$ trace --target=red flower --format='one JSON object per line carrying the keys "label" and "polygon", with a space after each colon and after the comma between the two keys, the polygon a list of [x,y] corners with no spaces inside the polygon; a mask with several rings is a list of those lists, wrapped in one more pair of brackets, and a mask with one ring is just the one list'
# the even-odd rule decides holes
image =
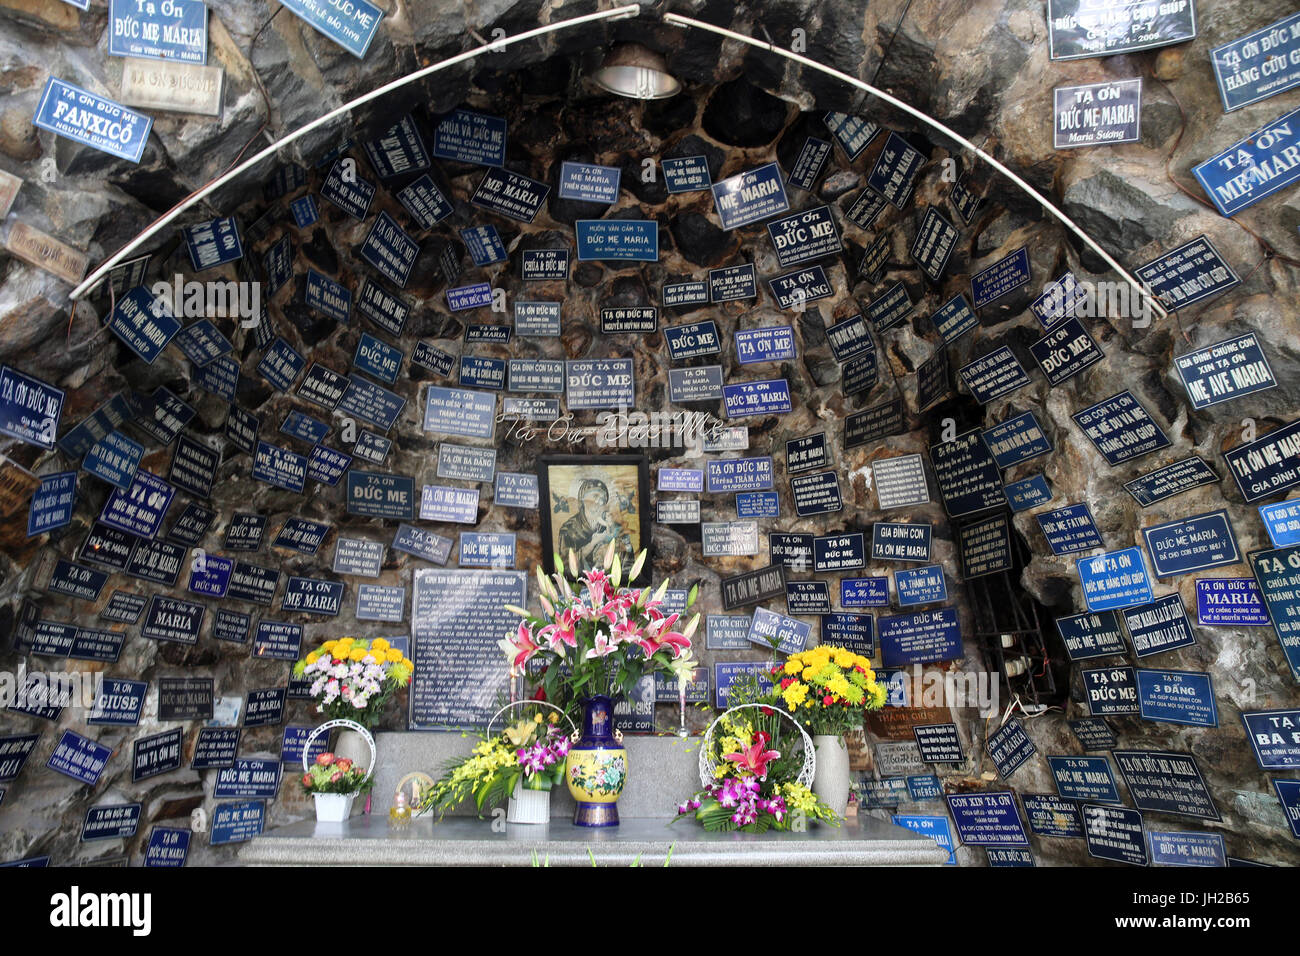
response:
{"label": "red flower", "polygon": [[539,686],[534,694],[533,699],[538,701],[545,702],[547,701],[546,693],[543,687]]}
{"label": "red flower", "polygon": [[337,771],[331,775],[330,780],[331,783],[336,783],[343,779],[345,773]]}
{"label": "red flower", "polygon": [[834,698],[829,694],[824,696],[822,701],[825,706],[830,706],[833,702]]}
{"label": "red flower", "polygon": [[[794,682],[794,678],[785,678],[781,683],[781,689],[784,690],[788,688]],[[770,708],[765,708],[765,713],[770,716],[771,713]]]}
{"label": "red flower", "polygon": [[771,739],[770,735],[762,731],[758,731],[755,735],[755,741],[762,744],[768,743]]}
{"label": "red flower", "polygon": [[339,758],[336,762],[336,766],[340,771],[347,772],[352,768],[353,763],[350,759],[344,758]]}
{"label": "red flower", "polygon": [[774,676],[780,673],[782,668],[780,666],[770,669],[770,674]]}
{"label": "red flower", "polygon": [[765,706],[761,708],[762,713],[766,716],[772,716],[774,712],[772,708]]}
{"label": "red flower", "polygon": [[311,788],[312,784],[312,778],[310,774],[304,774],[302,777],[302,782],[304,787]]}
{"label": "red flower", "polygon": [[320,766],[329,766],[335,759],[335,755],[330,752],[323,752],[316,757],[316,763]]}

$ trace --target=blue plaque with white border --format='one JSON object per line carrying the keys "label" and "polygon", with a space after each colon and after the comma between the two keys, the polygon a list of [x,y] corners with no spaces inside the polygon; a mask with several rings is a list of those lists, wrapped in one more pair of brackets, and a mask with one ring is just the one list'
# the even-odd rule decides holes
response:
{"label": "blue plaque with white border", "polygon": [[737,174],[713,185],[711,190],[715,206],[724,231],[729,231],[788,211],[789,203],[778,164],[773,162]]}
{"label": "blue plaque with white border", "polygon": [[356,614],[357,620],[369,620],[389,622],[401,622],[404,618],[406,589],[402,587],[394,587],[371,584],[359,584],[357,593]]}
{"label": "blue plaque with white border", "polygon": [[1174,365],[1186,389],[1193,408],[1201,409],[1276,386],[1277,383],[1255,332],[1250,332],[1240,336],[1213,344],[1175,358]]}
{"label": "blue plaque with white border", "polygon": [[790,412],[792,408],[789,386],[786,378],[772,380],[751,381],[723,386],[723,394],[727,418],[733,419],[774,413],[778,414]]}
{"label": "blue plaque with white border", "polygon": [[277,338],[267,350],[257,368],[260,375],[280,392],[289,392],[305,364],[305,359],[298,353],[282,338]]}
{"label": "blue plaque with white border", "polygon": [[364,58],[384,15],[384,11],[366,0],[349,0],[345,4],[323,3],[318,0],[288,0],[284,5],[294,14],[320,33],[341,46],[358,59]]}
{"label": "blue plaque with white border", "polygon": [[844,578],[840,580],[840,607],[859,607],[888,606],[889,600],[888,578],[883,576],[876,577]]}
{"label": "blue plaque with white border", "polygon": [[1224,457],[1234,481],[1246,502],[1250,503],[1284,491],[1300,483],[1300,418],[1291,423],[1278,428],[1255,441],[1224,452]]}
{"label": "blue plaque with white border", "polygon": [[97,783],[113,753],[113,748],[105,746],[69,730],[64,730],[45,766],[60,773],[93,787]]}
{"label": "blue plaque with white border", "polygon": [[295,515],[289,515],[272,542],[272,547],[287,548],[304,554],[315,555],[332,529],[329,524],[314,521]]}
{"label": "blue plaque with white border", "polygon": [[902,209],[911,197],[915,178],[926,161],[925,155],[910,145],[905,139],[891,130],[885,143],[866,181],[867,185],[884,197],[897,208]]}
{"label": "blue plaque with white border", "polygon": [[455,312],[490,306],[492,302],[492,287],[486,282],[480,282],[472,285],[446,290],[446,294],[449,310]]}
{"label": "blue plaque with white border", "polygon": [[1196,456],[1191,456],[1142,475],[1124,485],[1125,490],[1144,508],[1202,485],[1216,483],[1221,479],[1204,460]]}
{"label": "blue plaque with white border", "polygon": [[724,494],[754,490],[758,491],[771,490],[773,486],[773,460],[769,455],[764,457],[710,460],[706,464],[707,490],[712,494]]}
{"label": "blue plaque with white border", "polygon": [[1174,593],[1137,607],[1126,608],[1122,611],[1126,628],[1136,653],[1139,658],[1167,652],[1174,649],[1195,644],[1195,635],[1185,612],[1180,594]]}
{"label": "blue plaque with white border", "polygon": [[353,361],[357,369],[389,384],[395,384],[400,369],[403,355],[401,351],[366,332],[361,333]]}
{"label": "blue plaque with white border", "polygon": [[409,112],[380,136],[364,142],[362,146],[372,167],[381,179],[388,180],[427,169],[431,165],[429,154],[413,117]]}
{"label": "blue plaque with white border", "polygon": [[837,473],[833,470],[810,474],[792,477],[790,481],[791,492],[797,516],[806,517],[837,512],[844,508]]}
{"label": "blue plaque with white border", "polygon": [[1058,150],[1140,142],[1140,129],[1142,80],[1135,78],[1113,80],[1085,85],[1056,87],[1053,91],[1054,147]]}
{"label": "blue plaque with white border", "polygon": [[1201,625],[1220,626],[1268,626],[1271,622],[1257,583],[1253,578],[1214,578],[1196,580],[1197,600],[1197,623]]}
{"label": "blue plaque with white border", "polygon": [[448,486],[423,485],[421,494],[419,514],[420,520],[476,525],[480,493],[479,488],[464,488]]}
{"label": "blue plaque with white border", "polygon": [[559,178],[558,192],[559,198],[608,205],[617,202],[622,169],[577,162],[562,162]]}
{"label": "blue plaque with white border", "polygon": [[875,641],[875,619],[869,614],[837,612],[820,614],[820,643],[842,647],[868,658],[874,657]]}
{"label": "blue plaque with white border", "polygon": [[1154,866],[1208,867],[1219,868],[1228,866],[1223,834],[1208,832],[1169,831],[1149,830],[1146,834],[1150,850],[1150,863]]}
{"label": "blue plaque with white border", "polygon": [[1297,182],[1300,178],[1300,109],[1296,109],[1274,120],[1192,169],[1193,174],[1223,216],[1231,217]]}
{"label": "blue plaque with white border", "polygon": [[[258,623],[254,636],[252,654],[253,658],[262,658],[275,660],[296,661],[300,655],[303,626],[295,623],[262,619]],[[333,604],[334,588],[330,588],[329,592],[318,595],[314,593],[309,594],[313,601],[324,600]],[[337,595],[340,604],[343,586],[340,582],[337,586]],[[334,582],[322,581],[321,584],[333,586]],[[310,611],[304,611],[301,613],[317,613]],[[308,593],[313,589],[307,588]]]}
{"label": "blue plaque with white border", "polygon": [[749,330],[737,330],[734,334],[737,362],[742,365],[785,361],[795,358],[796,352],[794,329],[790,326],[770,326]]}
{"label": "blue plaque with white border", "polygon": [[810,624],[758,607],[753,613],[747,638],[750,643],[788,655],[801,652],[805,647],[811,632]]}
{"label": "blue plaque with white border", "polygon": [[1300,86],[1300,12],[1284,18],[1266,27],[1214,48],[1210,52],[1215,77],[1226,113],[1236,110]]}
{"label": "blue plaque with white border", "polygon": [[1271,541],[1276,549],[1300,543],[1300,498],[1275,504],[1259,506],[1259,514]]}
{"label": "blue plaque with white border", "polygon": [[313,480],[331,486],[337,485],[351,465],[353,459],[351,455],[340,452],[321,444],[316,444],[309,455],[307,463],[307,476]]}
{"label": "blue plaque with white border", "polygon": [[110,527],[146,538],[151,538],[156,535],[176,490],[167,482],[147,471],[137,470],[128,489],[115,489],[105,504],[99,520]]}
{"label": "blue plaque with white border", "polygon": [[1216,296],[1240,284],[1241,280],[1223,258],[1207,236],[1202,235],[1136,269],[1135,274],[1168,309],[1180,309]]}
{"label": "blue plaque with white border", "polygon": [[1123,656],[1128,652],[1114,611],[1104,611],[1097,613],[1086,613],[1056,618],[1056,626],[1071,660],[1083,660],[1105,656]]}
{"label": "blue plaque with white border", "polygon": [[184,866],[188,853],[191,836],[189,829],[165,827],[155,827],[151,830],[148,842],[144,850],[143,867],[157,867],[178,868]]}
{"label": "blue plaque with white border", "polygon": [[152,124],[150,117],[51,76],[42,91],[33,120],[36,126],[132,163],[138,163],[144,150]]}
{"label": "blue plaque with white border", "polygon": [[755,492],[737,493],[736,498],[737,517],[742,519],[774,518],[779,516],[779,496],[775,491],[769,492]]}
{"label": "blue plaque with white border", "polygon": [[508,254],[503,241],[496,227],[490,224],[482,224],[461,229],[459,234],[475,265],[480,268],[508,260]]}
{"label": "blue plaque with white border", "polygon": [[1053,450],[1052,442],[1045,434],[1032,411],[1028,411],[1003,421],[982,432],[982,436],[999,467],[1005,469]]}
{"label": "blue plaque with white border", "polygon": [[351,291],[341,284],[309,267],[307,273],[304,291],[304,303],[310,308],[343,324],[347,324],[350,316],[352,296]]}
{"label": "blue plaque with white border", "polygon": [[506,377],[508,368],[506,360],[472,355],[462,355],[460,362],[458,384],[465,387],[482,389],[503,390],[506,385]]}
{"label": "blue plaque with white border", "polygon": [[194,384],[229,403],[235,402],[240,376],[240,365],[231,358],[217,358],[203,366],[194,370],[192,376]]}
{"label": "blue plaque with white border", "polygon": [[911,256],[919,265],[926,276],[933,282],[939,283],[961,233],[933,205],[926,209],[925,215],[910,249]]}
{"label": "blue plaque with white border", "polygon": [[783,216],[766,224],[767,231],[781,269],[839,254],[843,248],[838,228],[828,204]]}
{"label": "blue plaque with white border", "polygon": [[[289,207],[296,228],[305,229],[315,224],[319,218],[319,213],[314,198],[308,193],[290,202]],[[287,244],[287,236],[283,241]],[[276,288],[283,283],[277,283]]]}
{"label": "blue plaque with white border", "polygon": [[4,365],[0,370],[0,432],[30,444],[49,449],[54,447],[57,429],[65,396],[63,391]]}
{"label": "blue plaque with white border", "polygon": [[815,536],[813,540],[813,571],[819,573],[862,568],[866,566],[866,553],[865,536],[862,532],[821,536]]}
{"label": "blue plaque with white border", "polygon": [[635,261],[658,262],[658,223],[654,220],[627,219],[623,220],[578,220],[575,225],[578,256],[579,261]]}
{"label": "blue plaque with white border", "polygon": [[405,301],[383,289],[373,278],[366,276],[357,298],[357,311],[391,336],[397,337],[401,335],[406,321],[411,311],[411,306]]}
{"label": "blue plaque with white border", "polygon": [[139,722],[149,685],[148,681],[136,681],[107,677],[101,674],[96,691],[94,703],[85,718],[87,725],[136,726]]}
{"label": "blue plaque with white border", "polygon": [[436,533],[405,524],[400,524],[391,546],[396,550],[442,566],[447,562],[454,542],[450,539]]}
{"label": "blue plaque with white border", "polygon": [[770,665],[766,662],[751,662],[719,662],[714,664],[714,682],[716,707],[724,709],[728,706],[727,702],[732,684],[739,678],[756,678],[761,693],[772,690],[772,676],[769,671]]}
{"label": "blue plaque with white border", "polygon": [[241,259],[244,253],[236,219],[232,215],[185,227],[184,234],[188,254],[195,271],[201,271]]}
{"label": "blue plaque with white border", "polygon": [[323,182],[320,193],[323,198],[329,201],[354,219],[361,221],[365,219],[377,188],[374,184],[352,173],[345,172],[345,160],[340,159],[333,166]]}
{"label": "blue plaque with white border", "polygon": [[1036,515],[1040,528],[1054,555],[1060,556],[1105,547],[1087,503],[1079,503]]}
{"label": "blue plaque with white border", "polygon": [[1293,545],[1285,548],[1252,553],[1249,558],[1253,573],[1259,585],[1276,634],[1296,680],[1300,682],[1300,546]]}
{"label": "blue plaque with white border", "polygon": [[393,440],[369,431],[362,431],[353,447],[353,453],[355,457],[373,464],[383,464],[392,445]]}
{"label": "blue plaque with white border", "polygon": [[1029,384],[1030,380],[1022,365],[1010,347],[1004,345],[959,368],[959,373],[974,397],[983,405]]}
{"label": "blue plaque with white border", "polygon": [[1033,794],[1025,793],[1020,796],[1028,821],[1031,832],[1041,836],[1082,839],[1084,835],[1079,805],[1073,801],[1065,800],[1054,794]]}
{"label": "blue plaque with white border", "polygon": [[[108,56],[143,58],[201,65],[206,64],[208,36],[207,6],[199,0],[173,0],[161,4],[132,2],[128,0],[109,0]],[[89,9],[87,1],[80,9]]]}
{"label": "blue plaque with white border", "polygon": [[1112,467],[1170,445],[1169,438],[1129,390],[1125,390],[1088,408],[1072,414],[1072,418]]}
{"label": "blue plaque with white border", "polygon": [[1111,752],[1124,778],[1131,798],[1139,810],[1216,820],[1222,819],[1194,756],[1184,753],[1126,750],[1115,750]]}
{"label": "blue plaque with white border", "polygon": [[998,768],[999,776],[1006,781],[1037,752],[1037,748],[1029,737],[1020,721],[1010,720],[986,739],[985,750]]}
{"label": "blue plaque with white border", "polygon": [[214,846],[247,841],[261,835],[265,820],[265,802],[260,799],[235,803],[220,803],[214,809],[211,826],[210,845]]}
{"label": "blue plaque with white border", "polygon": [[405,405],[405,398],[354,373],[349,375],[349,385],[337,409],[340,413],[354,415],[377,427],[382,431],[388,431],[396,421]]}
{"label": "blue plaque with white border", "polygon": [[454,212],[454,207],[452,203],[437,186],[429,175],[426,173],[395,193],[396,197],[419,227],[423,229],[431,229]]}
{"label": "blue plaque with white border", "polygon": [[707,301],[716,304],[726,302],[753,299],[757,297],[757,281],[754,263],[745,263],[740,265],[722,267],[709,270],[707,282]]}
{"label": "blue plaque with white border", "polygon": [[665,328],[663,332],[669,350],[670,358],[675,361],[711,354],[715,354],[721,352],[721,345],[716,324],[712,319],[692,324]]}
{"label": "blue plaque with white border", "polygon": [[657,483],[656,487],[658,491],[689,492],[702,492],[704,488],[704,470],[662,467],[657,470]]}
{"label": "blue plaque with white border", "polygon": [[138,286],[116,300],[113,310],[108,319],[109,328],[141,359],[151,365],[180,330],[182,325],[172,314],[170,307],[164,297],[155,297],[150,290],[143,286]]}
{"label": "blue plaque with white border", "polygon": [[136,547],[125,572],[130,576],[171,587],[175,586],[186,556],[185,549],[174,543],[164,540],[141,540]]}
{"label": "blue plaque with white border", "polygon": [[562,303],[557,301],[542,301],[532,302],[516,301],[514,308],[514,331],[519,336],[550,337],[559,336],[561,332],[561,317]]}
{"label": "blue plaque with white border", "polygon": [[202,319],[180,331],[174,338],[175,343],[196,368],[200,368],[217,359],[233,351],[233,345],[209,319]]}
{"label": "blue plaque with white border", "polygon": [[873,560],[889,561],[926,562],[930,560],[932,529],[930,524],[891,522],[875,522],[872,527],[872,541],[871,556]]}
{"label": "blue plaque with white border", "polygon": [[1087,287],[1083,286],[1072,272],[1067,271],[1044,287],[1042,293],[1030,303],[1029,308],[1045,331],[1054,327],[1056,323],[1063,319],[1074,315],[1079,306],[1087,301],[1089,297]]}
{"label": "blue plaque with white border", "polygon": [[701,155],[696,156],[667,158],[661,160],[667,191],[671,194],[710,189],[712,181],[706,156]]}
{"label": "blue plaque with white border", "polygon": [[800,271],[769,279],[769,288],[780,309],[791,310],[812,301],[831,296],[834,290],[822,266],[818,265]]}
{"label": "blue plaque with white border", "polygon": [[[406,285],[419,252],[419,246],[386,211],[381,211],[359,249],[359,255],[382,275],[402,288]],[[347,322],[346,311],[340,321]],[[309,293],[308,302],[309,306],[313,304]],[[350,308],[350,293],[348,293],[348,304]]]}
{"label": "blue plaque with white border", "polygon": [[1089,558],[1079,558],[1076,562],[1087,607],[1092,611],[1119,609],[1150,603],[1153,597],[1152,586],[1140,548],[1132,547]]}
{"label": "blue plaque with white border", "polygon": [[415,503],[414,479],[407,476],[361,471],[354,469],[347,474],[347,513],[393,520],[413,520]]}
{"label": "blue plaque with white border", "polygon": [[1227,510],[1221,510],[1144,528],[1143,535],[1158,578],[1172,577],[1240,562],[1241,556]]}
{"label": "blue plaque with white border", "polygon": [[307,459],[303,456],[283,448],[258,440],[252,470],[252,477],[257,480],[301,494],[305,486]]}
{"label": "blue plaque with white border", "polygon": [[929,611],[881,617],[877,623],[883,663],[886,667],[959,659],[963,653],[959,619],[956,608],[945,607]]}
{"label": "blue plaque with white border", "polygon": [[460,567],[511,568],[515,567],[516,543],[516,535],[511,533],[461,532],[460,537],[458,563]]}
{"label": "blue plaque with white border", "polygon": [[200,729],[195,744],[191,764],[192,770],[217,769],[232,766],[236,758],[241,734],[240,728],[214,727],[205,727]]}
{"label": "blue plaque with white border", "polygon": [[603,359],[566,360],[566,397],[569,410],[616,408],[629,408],[635,405],[635,381],[632,359]]}
{"label": "blue plaque with white border", "polygon": [[1005,791],[946,795],[946,799],[960,842],[966,845],[1001,846],[1028,846],[1029,842],[1024,830],[1013,793]]}
{"label": "blue plaque with white border", "polygon": [[27,537],[33,537],[70,524],[75,509],[77,472],[71,471],[42,477],[40,484],[33,494],[29,507]]}
{"label": "blue plaque with white border", "polygon": [[963,294],[958,293],[931,315],[931,322],[946,344],[952,343],[967,332],[979,327],[980,321]]}
{"label": "blue plaque with white border", "polygon": [[438,158],[488,166],[502,166],[505,161],[507,133],[507,124],[505,119],[468,110],[456,109],[441,119],[435,128],[433,154]]}
{"label": "blue plaque with white border", "polygon": [[1029,346],[1029,350],[1051,386],[1056,387],[1103,359],[1105,354],[1076,317],[1069,317],[1055,326],[1041,338]]}
{"label": "blue plaque with white border", "polygon": [[1212,678],[1208,673],[1185,671],[1136,669],[1140,714],[1143,720],[1206,727],[1218,727],[1218,718]]}
{"label": "blue plaque with white border", "polygon": [[811,192],[815,183],[832,151],[832,144],[812,136],[806,138],[794,163],[787,181],[789,186]]}
{"label": "blue plaque with white border", "polygon": [[238,757],[234,765],[217,770],[217,777],[212,789],[212,796],[219,800],[229,797],[264,797],[269,800],[274,800],[279,789],[279,761],[272,757]]}
{"label": "blue plaque with white border", "polygon": [[900,607],[916,606],[946,601],[948,596],[942,565],[931,565],[915,569],[901,569],[894,572],[896,590]]}
{"label": "blue plaque with white border", "polygon": [[498,472],[495,477],[493,500],[494,504],[509,507],[527,509],[537,509],[539,505],[539,491],[538,476],[533,474]]}
{"label": "blue plaque with white border", "polygon": [[869,144],[881,128],[878,125],[860,117],[834,111],[825,114],[823,121],[850,161],[855,160]]}
{"label": "blue plaque with white border", "polygon": [[291,409],[280,427],[280,432],[308,443],[315,444],[323,440],[330,430],[330,426],[310,417],[295,409]]}
{"label": "blue plaque with white border", "polygon": [[1271,770],[1289,770],[1300,768],[1300,710],[1278,710],[1243,712],[1241,717],[1260,769]]}
{"label": "blue plaque with white border", "polygon": [[1294,837],[1300,841],[1300,781],[1292,780],[1284,780],[1274,778],[1273,783],[1286,820]]}
{"label": "blue plaque with white border", "polygon": [[518,173],[496,166],[489,166],[470,199],[471,204],[523,223],[532,223],[551,190],[548,185]]}
{"label": "blue plaque with white border", "polygon": [[101,805],[88,808],[84,818],[80,838],[81,842],[87,842],[105,839],[125,839],[136,835],[141,815],[142,803]]}
{"label": "blue plaque with white border", "polygon": [[234,564],[233,560],[209,554],[204,556],[202,562],[193,566],[187,586],[188,591],[200,596],[220,599],[226,595]]}

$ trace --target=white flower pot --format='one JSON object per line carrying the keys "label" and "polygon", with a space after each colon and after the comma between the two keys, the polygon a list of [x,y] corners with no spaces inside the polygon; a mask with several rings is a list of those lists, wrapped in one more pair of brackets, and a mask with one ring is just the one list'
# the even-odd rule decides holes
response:
{"label": "white flower pot", "polygon": [[843,816],[847,807],[851,784],[849,754],[843,737],[834,735],[813,735],[816,763],[812,790],[817,797],[839,816]]}
{"label": "white flower pot", "polygon": [[350,815],[352,807],[356,794],[333,794],[320,793],[313,794],[318,822],[338,823],[346,821]]}
{"label": "white flower pot", "polygon": [[551,794],[549,790],[533,790],[524,788],[522,777],[516,784],[508,803],[507,822],[522,824],[544,824],[549,822],[550,814],[550,798]]}

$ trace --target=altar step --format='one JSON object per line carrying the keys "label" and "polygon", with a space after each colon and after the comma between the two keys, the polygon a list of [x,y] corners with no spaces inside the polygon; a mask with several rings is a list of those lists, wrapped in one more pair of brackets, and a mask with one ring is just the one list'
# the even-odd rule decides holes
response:
{"label": "altar step", "polygon": [[449,759],[468,753],[477,738],[453,733],[411,733],[376,734],[379,758],[370,816],[355,813],[345,824],[318,824],[312,819],[271,830],[243,846],[238,858],[242,865],[504,865],[655,866],[796,865],[939,865],[949,856],[930,839],[884,821],[866,817],[852,817],[839,828],[815,824],[805,832],[708,833],[686,819],[670,826],[680,802],[699,788],[698,751],[701,738],[627,737],[629,782],[619,802],[621,826],[597,830],[572,826],[574,803],[563,787],[552,794],[552,819],[548,825],[505,825],[501,819],[478,819],[471,804],[447,815],[439,822],[431,814],[417,819],[404,829],[390,829],[387,817],[399,779],[417,769],[436,777]]}

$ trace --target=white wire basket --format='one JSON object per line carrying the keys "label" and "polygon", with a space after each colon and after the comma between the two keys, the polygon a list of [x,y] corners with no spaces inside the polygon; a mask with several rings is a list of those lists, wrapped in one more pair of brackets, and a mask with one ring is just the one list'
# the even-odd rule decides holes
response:
{"label": "white wire basket", "polygon": [[802,725],[789,713],[781,708],[759,703],[748,703],[729,708],[715,719],[706,730],[699,751],[699,772],[702,787],[707,787],[716,782],[714,773],[718,765],[712,757],[712,740],[714,731],[725,717],[742,710],[751,709],[767,709],[783,716],[797,729],[802,739],[804,758],[802,766],[797,776],[797,782],[806,787],[811,787],[815,772],[816,764],[815,746],[812,739]]}
{"label": "white wire basket", "polygon": [[[363,725],[347,719],[337,718],[325,722],[313,729],[303,745],[302,758],[304,773],[308,773],[310,769],[309,757],[312,743],[322,734],[336,728],[344,728],[358,732],[368,745],[371,756],[366,775],[362,782],[362,786],[373,777],[377,760],[377,748],[372,735]],[[362,791],[358,790],[353,792],[348,796],[355,796]]]}
{"label": "white wire basket", "polygon": [[487,724],[486,735],[490,740],[492,736],[492,728],[497,719],[503,714],[515,708],[530,706],[535,706],[547,708],[556,712],[567,722],[573,735],[578,735],[578,728],[574,722],[563,709],[552,703],[546,701],[532,700],[521,700],[505,704],[494,713]]}
{"label": "white wire basket", "polygon": [[[510,796],[507,809],[507,822],[523,824],[546,824],[550,818],[550,790],[529,790],[523,787],[524,778],[521,776],[515,785],[514,791]],[[559,707],[549,702],[532,700],[522,700],[509,703],[497,710],[489,720],[486,733],[491,739],[493,724],[502,714],[515,708],[531,706],[540,706],[555,711],[569,723],[574,740],[578,735],[578,730],[572,719]]]}

